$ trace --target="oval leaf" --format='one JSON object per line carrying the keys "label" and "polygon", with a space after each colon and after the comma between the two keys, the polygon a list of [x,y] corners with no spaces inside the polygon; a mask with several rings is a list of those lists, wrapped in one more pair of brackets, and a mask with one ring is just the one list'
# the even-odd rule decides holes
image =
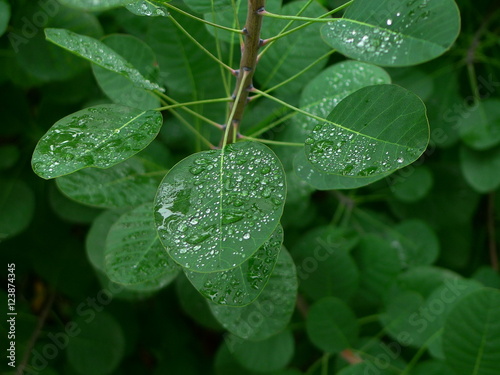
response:
{"label": "oval leaf", "polygon": [[150,202],[154,199],[158,186],[166,171],[162,170],[158,171],[148,171],[142,161],[135,157],[110,168],[106,169],[87,168],[63,177],[57,178],[56,182],[58,187],[64,194],[73,199],[84,204],[105,208],[119,208],[134,207],[146,202]]}
{"label": "oval leaf", "polygon": [[225,149],[201,152],[187,157],[172,168],[161,183],[156,197],[155,212],[156,222],[160,238],[171,256],[184,267],[199,272],[211,272],[228,270],[237,266],[253,255],[269,238],[277,226],[283,210],[285,195],[285,175],[280,161],[268,147],[256,142],[242,142],[228,145]]}
{"label": "oval leaf", "polygon": [[65,175],[87,167],[107,168],[117,164],[131,157],[146,147],[157,135],[162,124],[162,117],[160,113],[155,111],[145,111],[116,105],[108,104],[85,109],[65,117],[54,124],[38,143],[33,154],[32,163],[33,170],[41,177],[47,179]]}
{"label": "oval leaf", "polygon": [[67,6],[83,10],[92,11],[100,11],[122,6],[124,6],[134,1],[132,0],[59,0],[60,3]]}
{"label": "oval leaf", "polygon": [[108,276],[111,280],[122,284],[131,285],[139,284],[149,281],[161,281],[162,286],[175,278],[178,272],[178,267],[169,256],[159,240],[154,223],[151,203],[146,203],[129,212],[122,215],[115,224],[111,227],[106,239],[105,262],[105,269]]}
{"label": "oval leaf", "polygon": [[120,55],[103,43],[89,36],[81,35],[65,29],[47,28],[45,31],[46,38],[53,43],[103,68],[120,74],[125,77],[137,86],[149,90],[163,90],[160,86],[144,77],[141,73]]}
{"label": "oval leaf", "polygon": [[239,266],[226,271],[211,273],[201,273],[185,270],[186,275],[196,289],[205,297],[217,304],[233,306],[240,306],[249,304],[258,297],[266,285],[277,261],[280,250],[283,240],[283,230],[280,224],[271,236],[250,259],[243,263]]}
{"label": "oval leaf", "polygon": [[477,150],[484,150],[495,146],[500,143],[500,100],[496,99],[488,99],[481,102],[476,103],[476,105],[463,114],[457,124],[461,138],[470,147]]}
{"label": "oval leaf", "polygon": [[209,303],[209,306],[216,319],[230,332],[234,335],[247,340],[263,340],[268,338],[284,329],[287,325],[293,313],[297,296],[297,279],[295,266],[291,257],[286,249],[282,248],[276,265],[267,285],[257,299],[250,304],[243,307],[226,306]]}
{"label": "oval leaf", "polygon": [[454,370],[457,375],[494,375],[498,373],[498,365],[500,361],[500,319],[500,291],[492,289],[483,289],[470,294],[459,302],[450,313],[445,323],[443,335],[443,347],[448,365]]}
{"label": "oval leaf", "polygon": [[[154,1],[145,0],[141,0],[127,5],[126,8],[135,15],[153,17],[166,17],[169,15],[168,8],[159,4]],[[163,0],[166,2],[168,0]]]}
{"label": "oval leaf", "polygon": [[376,85],[363,88],[350,95],[337,105],[327,118],[328,121],[316,126],[306,141],[305,151],[308,159],[317,170],[335,175],[366,177],[372,177],[399,169],[413,162],[424,152],[429,140],[429,127],[423,103],[416,95],[398,86],[392,85]]}
{"label": "oval leaf", "polygon": [[384,66],[402,66],[415,65],[435,58],[447,51],[457,38],[460,28],[460,16],[458,8],[453,0],[382,0],[378,1],[366,0],[356,0],[347,10],[343,18],[330,22],[320,30],[326,43],[348,57]]}
{"label": "oval leaf", "polygon": [[313,343],[322,350],[329,353],[339,353],[344,350],[350,348],[357,338],[359,329],[356,317],[350,308],[342,301],[333,297],[326,297],[315,303],[310,309],[307,316],[306,325],[308,335]]}

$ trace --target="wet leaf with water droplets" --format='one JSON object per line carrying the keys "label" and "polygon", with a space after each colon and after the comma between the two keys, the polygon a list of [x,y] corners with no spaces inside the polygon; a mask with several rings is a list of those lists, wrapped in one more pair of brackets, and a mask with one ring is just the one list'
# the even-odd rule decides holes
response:
{"label": "wet leaf with water droplets", "polygon": [[33,170],[41,177],[47,179],[63,176],[87,167],[108,168],[121,162],[136,154],[147,146],[157,135],[162,124],[162,115],[155,111],[143,111],[118,105],[108,104],[85,109],[65,117],[54,124],[40,140],[37,145],[33,154],[32,161]]}
{"label": "wet leaf with water droplets", "polygon": [[337,19],[323,26],[321,33],[326,43],[348,57],[384,66],[402,66],[415,65],[435,58],[447,51],[452,45],[458,36],[460,28],[460,15],[456,3],[452,0],[392,1],[394,0],[356,0],[347,10],[343,18]]}
{"label": "wet leaf with water droplets", "polygon": [[131,64],[107,45],[94,38],[78,34],[65,29],[46,28],[45,33],[47,40],[103,68],[120,74],[128,79],[138,87],[149,90],[163,90],[159,85],[146,78]]}
{"label": "wet leaf with water droplets", "polygon": [[135,15],[153,17],[165,17],[169,16],[169,12],[167,8],[159,3],[159,2],[147,0],[141,0],[127,5],[126,8]]}
{"label": "wet leaf with water droplets", "polygon": [[[282,213],[286,192],[284,171],[279,159],[267,146],[256,142],[240,142],[229,146],[224,149],[201,152],[187,157],[171,169],[162,182],[157,193],[155,208],[155,218],[160,238],[172,257],[182,266],[196,272],[211,272],[228,270],[241,264],[253,255],[269,238],[277,226]],[[263,176],[260,169],[269,167],[270,172]],[[266,193],[270,188],[270,196]]]}
{"label": "wet leaf with water droplets", "polygon": [[105,208],[120,208],[133,207],[146,202],[150,202],[154,199],[156,192],[158,186],[166,172],[165,170],[151,171],[147,170],[144,163],[138,158],[134,157],[113,167],[107,169],[87,168],[63,177],[57,178],[56,182],[60,190],[69,197],[84,204]]}
{"label": "wet leaf with water droplets", "polygon": [[112,280],[121,284],[133,285],[150,281],[154,283],[162,282],[162,287],[175,278],[180,269],[170,257],[160,241],[154,223],[152,207],[151,203],[146,203],[124,214],[114,223],[109,232],[106,240],[105,259],[105,270],[108,277]]}
{"label": "wet leaf with water droplets", "polygon": [[69,7],[75,8],[88,11],[100,11],[118,7],[127,5],[134,0],[58,0],[60,3]]}
{"label": "wet leaf with water droplets", "polygon": [[273,270],[277,260],[283,240],[283,230],[280,224],[271,236],[259,249],[252,257],[239,266],[227,271],[211,273],[201,273],[185,270],[185,274],[197,290],[205,297],[217,304],[232,306],[241,306],[249,304],[258,297],[266,285]]}
{"label": "wet leaf with water droplets", "polygon": [[337,105],[327,118],[328,121],[316,126],[305,143],[305,152],[308,160],[318,171],[341,176],[352,176],[369,179],[395,171],[415,161],[425,150],[429,140],[429,128],[424,104],[416,95],[398,86],[392,85],[376,85],[363,88],[350,95]]}
{"label": "wet leaf with water droplets", "polygon": [[257,299],[250,304],[242,307],[226,306],[209,303],[210,309],[218,321],[230,332],[236,336],[249,340],[263,340],[268,338],[284,329],[287,325],[295,308],[298,287],[296,271],[294,263],[290,255],[286,249],[282,247],[277,263],[266,286]]}

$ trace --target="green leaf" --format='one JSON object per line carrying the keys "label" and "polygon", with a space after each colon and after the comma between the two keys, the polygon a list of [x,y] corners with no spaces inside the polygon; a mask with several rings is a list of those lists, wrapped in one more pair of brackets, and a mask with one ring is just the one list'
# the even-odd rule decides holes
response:
{"label": "green leaf", "polygon": [[[163,84],[173,91],[180,93],[188,93],[198,100],[209,95],[214,95],[213,91],[221,88],[219,66],[210,59],[198,46],[176,27],[172,21],[157,18],[150,20],[147,32],[147,42],[153,49],[158,59],[160,71],[160,78]],[[176,14],[176,19],[190,35],[216,56],[216,46],[214,38],[207,31],[204,24],[195,20]],[[206,0],[202,0],[205,5]]]}
{"label": "green leaf", "polygon": [[20,233],[26,229],[31,221],[35,210],[35,198],[33,193],[29,186],[21,180],[2,177],[0,181],[0,243],[4,240]]}
{"label": "green leaf", "polygon": [[456,375],[447,365],[444,361],[436,360],[423,361],[425,362],[418,363],[412,371],[412,375]]}
{"label": "green leaf", "polygon": [[219,11],[223,11],[228,8],[231,8],[232,6],[231,0],[209,0],[211,1],[203,0],[184,0],[184,3],[190,7],[194,11],[201,14],[210,12],[213,10],[217,12]]}
{"label": "green leaf", "polygon": [[82,10],[91,11],[100,11],[122,6],[124,6],[134,1],[132,0],[59,0],[61,4],[78,9]]}
{"label": "green leaf", "polygon": [[257,342],[241,340],[238,337],[230,336],[226,339],[226,343],[230,351],[240,364],[247,369],[258,372],[270,372],[277,371],[284,368],[292,359],[294,351],[294,339],[292,334],[288,329],[265,340]]}
{"label": "green leaf", "polygon": [[[378,365],[381,361],[379,358],[376,358],[377,362],[370,361],[366,361],[359,363],[351,365],[342,369],[337,375],[366,375],[372,373],[379,375],[396,375],[402,372],[391,368],[385,368],[385,363],[382,362],[384,366]],[[385,359],[385,353],[383,358]]]}
{"label": "green leaf", "polygon": [[348,57],[384,66],[402,66],[415,65],[434,59],[448,50],[457,38],[460,28],[460,16],[458,8],[453,0],[435,0],[431,1],[405,0],[382,0],[375,2],[368,0],[357,0],[346,11],[343,18],[334,20],[323,26],[321,33],[326,43]]}
{"label": "green leaf", "polygon": [[359,279],[359,273],[356,265],[349,253],[356,244],[358,239],[353,231],[326,226],[317,228],[301,236],[300,240],[292,247],[291,252],[297,267],[297,273],[300,279],[300,288],[310,299],[317,300],[323,297],[332,296],[347,301],[353,296],[358,287]]}
{"label": "green leaf", "polygon": [[[262,88],[268,88],[278,84],[294,75],[311,64],[330,50],[322,43],[319,33],[321,24],[313,24],[293,35],[277,40],[264,56],[259,62],[259,66],[254,75]],[[308,82],[318,74],[326,63],[326,58],[288,84],[283,88],[288,92],[297,92]],[[276,35],[290,22],[287,20],[274,19],[268,25],[267,31],[270,37]],[[325,8],[321,6],[316,2],[312,2],[301,15],[307,17],[316,17],[326,12]],[[306,1],[302,0],[284,5],[279,13],[282,14],[297,14],[300,9],[306,4]]]}
{"label": "green leaf", "polygon": [[[146,90],[137,86],[127,78],[121,74],[101,67],[92,63],[92,69],[95,77],[99,85],[105,94],[115,103],[127,106],[146,110],[160,107],[160,103],[159,99]],[[156,58],[152,49],[139,39],[129,35],[114,34],[103,38],[101,42],[109,47],[121,56],[133,66],[138,67],[137,70],[145,77],[155,81],[158,72]]]}
{"label": "green leaf", "polygon": [[487,193],[496,190],[500,185],[500,145],[492,149],[483,151],[472,150],[466,147],[461,147],[460,152],[460,159],[462,172],[466,180],[469,184],[475,190],[480,193]]}
{"label": "green leaf", "polygon": [[151,203],[146,203],[124,214],[112,225],[106,239],[105,262],[105,269],[108,276],[112,281],[128,285],[140,284],[148,281],[155,282],[164,286],[176,277],[179,269],[169,256],[159,240],[154,223]]}
{"label": "green leaf", "polygon": [[429,168],[423,166],[416,168],[410,165],[407,169],[403,169],[398,175],[394,175],[389,179],[391,191],[397,199],[403,202],[415,202],[425,197],[429,192],[433,184],[433,176]]}
{"label": "green leaf", "polygon": [[423,265],[430,265],[436,260],[439,254],[439,242],[436,235],[426,222],[414,219],[403,221],[393,228],[395,229],[388,232],[388,237],[391,242],[391,246],[397,250],[403,267],[413,267]]}
{"label": "green leaf", "polygon": [[53,211],[63,220],[67,222],[81,224],[90,224],[101,212],[101,210],[97,208],[83,205],[78,203],[61,193],[55,184],[50,184],[48,200]]}
{"label": "green leaf", "polygon": [[311,186],[318,190],[334,190],[353,189],[365,186],[389,176],[393,172],[388,172],[372,177],[341,176],[329,174],[316,169],[307,159],[306,154],[301,149],[297,154],[294,160],[294,167],[297,175]]}
{"label": "green leaf", "polygon": [[286,327],[290,320],[295,307],[297,295],[297,277],[294,263],[291,257],[286,250],[282,248],[276,265],[267,285],[257,299],[250,304],[243,307],[226,306],[209,303],[209,306],[216,319],[230,332],[234,335],[243,339],[250,340],[264,340],[281,331]]}
{"label": "green leaf", "polygon": [[140,0],[130,4],[127,4],[126,8],[135,15],[153,17],[165,17],[169,15],[168,8],[159,4],[163,1],[168,2],[167,0],[163,0],[158,2],[154,1],[146,0]]}
{"label": "green leaf", "polygon": [[6,0],[1,0],[0,3],[0,36],[4,34],[8,26],[11,14],[10,5]]}
{"label": "green leaf", "polygon": [[305,142],[305,150],[308,160],[319,170],[333,175],[367,177],[372,177],[399,169],[413,162],[425,151],[429,138],[429,127],[425,112],[425,107],[419,98],[412,93],[398,86],[392,85],[376,85],[363,88],[350,95],[337,105],[327,118],[328,122],[317,125]]}
{"label": "green leaf", "polygon": [[[307,112],[325,119],[337,105],[345,98],[356,91],[364,87],[379,84],[391,84],[391,79],[387,72],[381,68],[373,65],[355,61],[343,61],[327,68],[323,71],[307,84],[302,92],[300,99],[300,108]],[[297,115],[292,118],[293,134],[293,142],[303,142],[317,123],[317,120],[298,113]]]}
{"label": "green leaf", "polygon": [[5,146],[0,146],[0,170],[5,170],[11,168],[19,159],[20,155],[20,151],[19,147],[12,145],[3,145]]}
{"label": "green leaf", "polygon": [[81,203],[102,208],[119,208],[134,207],[146,202],[150,202],[154,199],[158,186],[166,172],[165,170],[155,171],[150,171],[142,160],[136,157],[132,158],[112,167],[105,169],[87,168],[56,179],[57,185],[62,192],[69,197]]}
{"label": "green leaf", "polygon": [[200,273],[187,270],[184,271],[187,277],[193,285],[204,297],[217,304],[231,306],[241,306],[249,304],[256,299],[265,287],[273,270],[279,255],[283,240],[283,230],[280,224],[271,236],[257,251],[252,257],[240,265],[227,271],[208,273]]}
{"label": "green leaf", "polygon": [[494,375],[498,373],[498,364],[500,360],[500,321],[498,317],[500,313],[500,291],[492,289],[483,289],[470,294],[459,302],[450,313],[444,327],[443,338],[443,347],[448,365],[454,370],[457,375]]}
{"label": "green leaf", "polygon": [[126,210],[108,210],[103,212],[97,217],[94,220],[87,234],[85,244],[87,256],[88,259],[92,265],[96,270],[104,272],[105,268],[104,261],[105,244],[107,235],[111,227]]}
{"label": "green leaf", "polygon": [[237,266],[253,255],[271,235],[277,226],[282,213],[285,199],[285,174],[279,160],[267,146],[254,142],[240,142],[226,146],[223,150],[205,151],[191,155],[177,164],[167,173],[158,190],[155,206],[155,217],[160,239],[174,260],[183,266],[197,272],[211,272],[228,270]]}
{"label": "green leaf", "polygon": [[484,150],[495,146],[500,143],[500,100],[496,99],[488,99],[478,103],[461,116],[457,124],[460,135],[465,144],[474,149],[479,150]]}
{"label": "green leaf", "polygon": [[85,374],[105,375],[113,372],[119,365],[125,353],[125,338],[121,327],[113,317],[104,311],[94,315],[93,319],[89,319],[88,314],[81,315],[74,320],[75,331],[79,333],[70,339],[66,351],[68,360],[71,365],[78,373]]}
{"label": "green leaf", "polygon": [[38,143],[33,154],[32,161],[33,170],[41,177],[47,179],[63,176],[87,167],[107,168],[117,164],[131,157],[146,147],[157,135],[162,124],[162,117],[160,113],[155,111],[145,111],[111,104],[107,104],[85,109],[65,117],[54,124]]}
{"label": "green leaf", "polygon": [[357,338],[359,329],[356,317],[347,304],[339,299],[332,297],[326,297],[313,304],[310,309],[307,316],[306,323],[307,333],[313,344],[323,351],[330,353],[339,353],[344,350],[351,347]]}
{"label": "green leaf", "polygon": [[163,89],[155,83],[144,77],[137,69],[120,55],[103,43],[94,38],[78,34],[65,29],[47,28],[45,32],[47,40],[105,69],[118,73],[128,79],[138,87],[149,90],[156,90],[163,91]]}

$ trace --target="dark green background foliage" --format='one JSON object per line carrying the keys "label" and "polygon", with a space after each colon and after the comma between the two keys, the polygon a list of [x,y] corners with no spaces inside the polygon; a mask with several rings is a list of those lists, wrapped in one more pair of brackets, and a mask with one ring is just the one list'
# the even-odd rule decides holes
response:
{"label": "dark green background foliage", "polygon": [[[248,104],[240,129],[242,139],[225,146],[219,126],[231,118],[228,104],[236,82],[226,67],[239,68],[240,44],[238,34],[208,26],[178,10],[235,30],[244,26],[247,1],[237,0],[39,0],[0,0],[0,154],[1,374],[15,374],[6,357],[7,264],[16,264],[16,362],[22,373],[102,375],[125,374],[243,374],[291,375],[309,374],[500,375],[500,280],[497,256],[500,200],[500,8],[495,1],[445,0],[355,0],[330,23],[316,22],[267,46],[254,75],[255,99]],[[346,3],[342,0],[267,1],[266,10],[275,14],[315,18]],[[305,23],[270,16],[265,16],[261,38],[270,38]]]}

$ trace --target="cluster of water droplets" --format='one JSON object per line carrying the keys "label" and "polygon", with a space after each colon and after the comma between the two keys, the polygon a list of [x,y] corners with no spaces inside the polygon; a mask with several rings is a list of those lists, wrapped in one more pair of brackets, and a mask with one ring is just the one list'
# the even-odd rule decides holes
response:
{"label": "cluster of water droplets", "polygon": [[[143,149],[157,133],[161,124],[161,115],[154,111],[144,112],[116,105],[101,105],[79,111],[60,120],[43,136],[34,152],[33,163],[34,171],[47,178],[69,173],[88,166],[107,167],[112,165],[133,155]],[[127,124],[122,128],[119,127]]]}
{"label": "cluster of water droplets", "polygon": [[396,146],[390,148],[390,151],[384,151],[391,147],[376,140],[358,133],[343,128],[337,127],[332,124],[326,123],[315,126],[310,137],[305,141],[308,160],[320,170],[332,174],[365,177],[374,175],[397,169],[401,167],[405,160],[405,153],[412,150]]}
{"label": "cluster of water droplets", "polygon": [[247,147],[237,144],[228,146],[223,151],[219,150],[209,151],[193,155],[168,173],[159,189],[156,206],[158,229],[161,237],[173,257],[183,266],[195,270],[212,269],[228,269],[239,265],[260,246],[271,233],[268,228],[277,222],[277,211],[281,210],[284,203],[285,191],[283,171],[277,159],[260,146]]}
{"label": "cluster of water droplets", "polygon": [[239,306],[250,303],[260,294],[271,274],[278,257],[283,237],[283,231],[280,225],[268,240],[258,250],[252,257],[236,268],[226,271],[202,274],[194,272],[187,271],[186,275],[200,292],[203,295],[215,303],[223,305],[228,305]]}
{"label": "cluster of water droplets", "polygon": [[156,5],[146,1],[141,1],[127,5],[127,9],[128,9],[135,14],[144,16],[159,17],[157,16],[165,17],[170,14],[166,8],[159,5]]}

